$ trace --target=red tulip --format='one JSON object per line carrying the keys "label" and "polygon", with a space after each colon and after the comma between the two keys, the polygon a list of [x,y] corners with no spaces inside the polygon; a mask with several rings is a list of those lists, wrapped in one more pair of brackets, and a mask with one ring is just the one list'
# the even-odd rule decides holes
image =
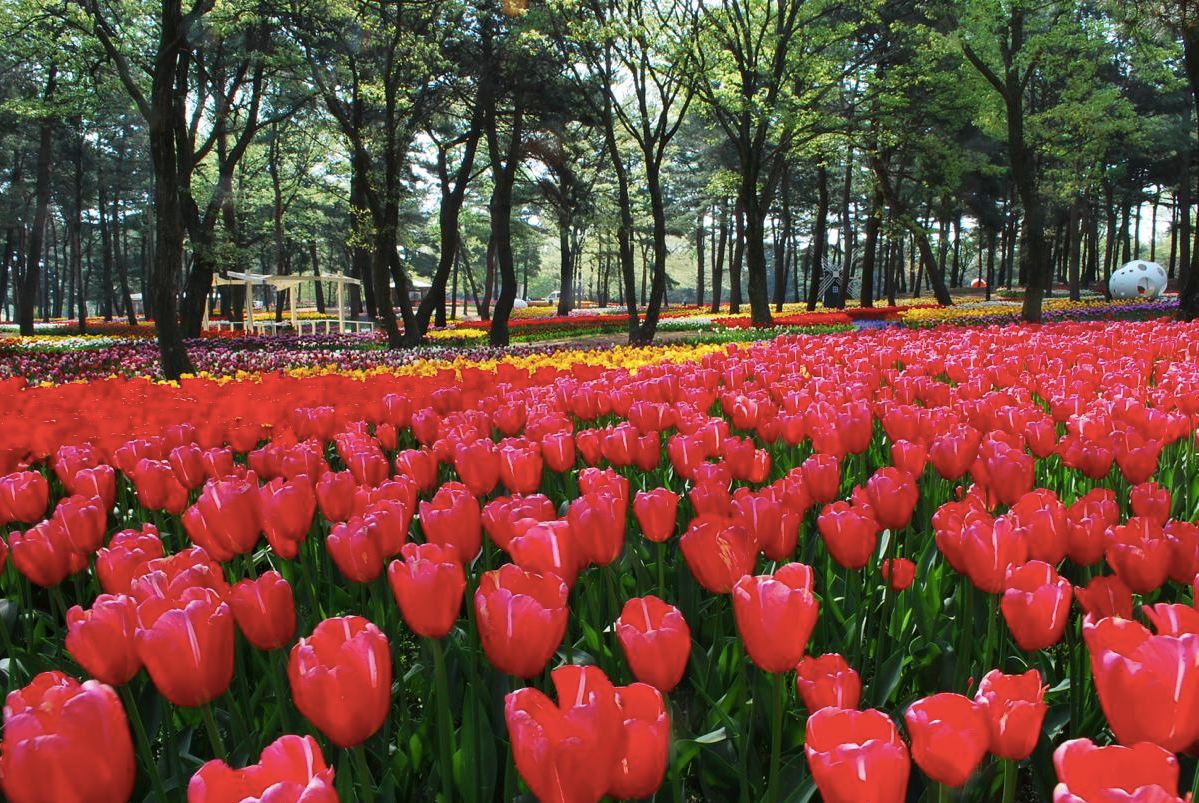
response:
{"label": "red tulip", "polygon": [[886,559],[882,562],[881,573],[884,580],[893,591],[902,591],[911,586],[914,581],[917,568],[914,562],[906,558],[897,558],[893,559]]}
{"label": "red tulip", "polygon": [[[362,514],[365,525],[376,542],[382,555],[386,559],[399,555],[404,544],[408,541],[415,504],[405,500],[385,496],[375,498],[366,505]],[[393,486],[385,482],[375,491],[390,490]],[[406,490],[396,490],[397,495],[406,496]],[[463,538],[470,539],[469,533]],[[465,548],[469,549],[469,543]]]}
{"label": "red tulip", "polygon": [[81,554],[71,550],[69,542],[58,521],[50,518],[25,532],[13,531],[8,534],[13,566],[31,582],[45,588],[56,586],[73,573],[84,570],[88,560]]}
{"label": "red tulip", "polygon": [[349,472],[359,486],[374,487],[384,481],[390,474],[390,464],[380,448],[370,439],[356,439],[347,443],[345,450],[338,448]]}
{"label": "red tulip", "polygon": [[72,496],[60,500],[50,520],[57,524],[59,532],[65,537],[65,544],[73,553],[89,556],[102,546],[106,534],[108,513],[107,509],[99,498],[90,498],[79,496]]}
{"label": "red tulip", "polygon": [[430,501],[420,501],[419,506],[421,527],[427,542],[443,545],[456,550],[459,560],[464,563],[472,561],[481,551],[482,540],[481,510],[477,499],[463,483],[449,482],[442,485]]}
{"label": "red tulip", "polygon": [[688,498],[696,516],[712,515],[710,516],[728,517],[731,513],[731,494],[725,484],[708,480],[698,480],[688,493]]}
{"label": "red tulip", "polygon": [[732,501],[733,519],[746,528],[760,545],[767,557],[772,560],[787,560],[794,556],[802,518],[786,508],[771,487],[754,493],[743,487],[737,493]]}
{"label": "red tulip", "polygon": [[310,487],[330,470],[321,447],[308,443],[301,443],[293,447],[282,450],[278,467],[278,475],[288,482],[297,482],[301,479],[306,479]]}
{"label": "red tulip", "polygon": [[1081,497],[1067,508],[1068,552],[1070,559],[1079,566],[1091,566],[1103,559],[1105,547],[1105,535],[1108,529],[1119,522],[1119,510],[1114,493],[1110,489],[1096,488]]}
{"label": "red tulip", "polygon": [[148,561],[164,556],[163,546],[154,525],[144,524],[141,530],[124,530],[117,533],[111,538],[107,547],[99,550],[96,556],[96,573],[105,592],[111,594],[128,593],[133,578],[143,572]]}
{"label": "red tulip", "polygon": [[619,467],[626,467],[632,464],[638,433],[637,428],[627,422],[600,431],[601,438],[600,443],[602,456],[612,465]]}
{"label": "red tulip", "polygon": [[701,442],[696,438],[681,434],[676,434],[667,440],[667,454],[676,473],[681,477],[687,480],[693,479],[695,470],[703,463],[707,456]]}
{"label": "red tulip", "polygon": [[817,520],[817,527],[830,555],[838,565],[854,570],[860,569],[866,566],[877,547],[881,524],[865,509],[852,506],[842,500],[825,506]]}
{"label": "red tulip", "polygon": [[521,688],[505,697],[505,717],[516,767],[536,797],[543,803],[595,803],[608,791],[616,762],[624,751],[625,734],[614,687],[597,667],[560,667],[554,674],[555,685],[565,682],[561,673],[568,669],[579,674],[574,695],[559,693],[559,704],[555,705],[545,694],[535,688]]}
{"label": "red tulip", "polygon": [[912,475],[891,465],[879,469],[870,477],[865,486],[865,490],[875,517],[884,529],[901,530],[910,523],[919,495],[919,489]]}
{"label": "red tulip", "polygon": [[143,458],[137,462],[133,472],[127,472],[134,485],[140,504],[149,510],[163,510],[173,515],[180,515],[188,505],[188,490],[178,481],[174,472],[166,461]]}
{"label": "red tulip", "polygon": [[543,461],[538,446],[522,442],[526,445],[501,444],[499,451],[499,470],[500,480],[508,491],[514,493],[526,494],[535,492],[541,484]]}
{"label": "red tulip", "polygon": [[1015,519],[1017,526],[1023,533],[1028,550],[1030,560],[1042,561],[1056,567],[1065,557],[1069,547],[1069,530],[1067,509],[1053,492],[1045,489],[1037,489],[1023,496],[1013,505],[1009,514]]}
{"label": "red tulip", "polygon": [[1170,543],[1161,526],[1145,518],[1133,517],[1123,525],[1111,527],[1107,533],[1106,559],[1117,575],[1136,593],[1145,594],[1163,586],[1169,572],[1172,551]]}
{"label": "red tulip", "polygon": [[628,479],[611,469],[588,468],[579,472],[578,483],[581,494],[600,493],[606,493],[620,502],[626,512],[630,497]]}
{"label": "red tulip", "polygon": [[1142,605],[1142,613],[1158,635],[1173,636],[1199,633],[1199,610],[1182,603],[1159,603],[1152,605]]}
{"label": "red tulip", "polygon": [[1133,598],[1131,590],[1115,575],[1093,577],[1085,588],[1075,587],[1074,594],[1082,610],[1096,620],[1113,616],[1131,620],[1133,613]]}
{"label": "red tulip", "polygon": [[67,613],[67,631],[65,645],[72,658],[94,678],[113,686],[122,685],[134,677],[141,668],[141,660],[137,657],[135,635],[137,622],[134,601],[129,596],[101,594],[87,611],[76,604]]}
{"label": "red tulip", "polygon": [[334,770],[326,764],[318,744],[313,736],[283,735],[263,749],[258,763],[235,771],[220,758],[207,762],[192,776],[188,786],[188,803],[338,803],[339,798],[333,784]]}
{"label": "red tulip", "polygon": [[90,498],[94,497],[100,499],[106,511],[111,510],[114,505],[116,496],[116,474],[112,467],[107,465],[102,465],[91,468],[82,469],[67,481],[64,486],[70,494]]}
{"label": "red tulip", "polygon": [[859,705],[861,691],[861,680],[858,674],[840,654],[830,653],[818,657],[806,656],[797,665],[797,690],[810,714],[826,707],[854,709]]}
{"label": "red tulip", "polygon": [[1035,477],[1035,463],[1032,457],[1023,451],[1006,445],[997,440],[989,440],[995,436],[992,432],[979,448],[979,458],[975,466],[984,469],[986,482],[982,482],[1001,504],[1013,505],[1025,494],[1032,490]]}
{"label": "red tulip", "polygon": [[408,477],[414,481],[419,492],[423,493],[433,490],[437,485],[438,462],[436,456],[430,451],[426,449],[409,449],[398,452],[395,461],[395,466],[397,473]]}
{"label": "red tulip", "polygon": [[637,492],[633,504],[633,510],[643,534],[647,540],[657,543],[665,543],[675,532],[679,495],[666,488],[656,488],[652,490]]}
{"label": "red tulip", "polygon": [[575,439],[571,431],[547,433],[540,441],[542,456],[546,466],[552,471],[562,473],[574,467],[576,459],[575,450]]}
{"label": "red tulip", "polygon": [[446,636],[452,629],[460,612],[466,584],[465,572],[455,549],[434,544],[404,544],[402,561],[393,561],[388,568],[388,577],[394,596],[408,627],[419,635],[436,639]]}
{"label": "red tulip", "polygon": [[9,550],[7,543],[2,536],[0,539],[0,573],[2,573],[6,564]]}
{"label": "red tulip", "polygon": [[1072,588],[1069,582],[1058,575],[1051,565],[1040,561],[1030,561],[1022,566],[1008,568],[1005,590],[1000,605],[1002,613],[1017,644],[1024,650],[1033,651],[1044,649],[1060,641],[1069,620],[1069,613],[1072,596]]}
{"label": "red tulip", "polygon": [[486,572],[481,576],[475,599],[479,636],[488,659],[499,671],[522,678],[532,678],[541,672],[562,641],[566,631],[568,586],[556,575],[527,572],[512,564],[506,564],[497,570]]}
{"label": "red tulip", "polygon": [[1184,803],[1178,795],[1179,769],[1177,758],[1170,752],[1146,741],[1128,747],[1119,745],[1097,746],[1087,738],[1065,741],[1054,753],[1053,760],[1059,782],[1054,791],[1053,803],[1104,803],[1122,801],[1141,803]]}
{"label": "red tulip", "polygon": [[743,576],[733,588],[733,607],[738,630],[750,657],[757,666],[766,672],[785,672],[795,667],[803,656],[817,618],[819,605],[812,592],[812,570],[804,564],[790,563],[779,568],[773,575]]}
{"label": "red tulip", "polygon": [[190,490],[200,487],[209,476],[205,466],[204,451],[196,443],[180,445],[169,452],[167,461],[174,473],[177,480],[185,488]]}
{"label": "red tulip", "polygon": [[5,702],[2,750],[0,754],[0,787],[11,803],[125,803],[132,796],[135,778],[135,760],[128,724],[120,699],[111,687],[91,679],[82,683],[56,670],[38,674],[28,686],[10,692]]}
{"label": "red tulip", "polygon": [[195,587],[212,589],[222,600],[228,596],[230,589],[220,565],[214,562],[201,547],[191,547],[167,557],[150,560],[141,574],[134,578],[130,585],[129,593],[138,603],[153,598],[177,598],[186,589]]}
{"label": "red tulip", "polygon": [[301,546],[306,539],[314,518],[317,506],[316,493],[306,475],[300,475],[290,482],[277,477],[260,488],[260,508],[262,524],[267,540],[275,554],[284,559],[295,559]]}
{"label": "red tulip", "polygon": [[1199,641],[1199,635],[1185,634],[1180,636],[1152,635],[1145,627],[1134,621],[1116,618],[1093,620],[1084,620],[1083,633],[1090,655],[1096,691],[1112,732],[1122,744],[1130,745],[1144,741],[1153,742],[1173,752],[1189,749],[1199,738]]}
{"label": "red tulip", "polygon": [[638,436],[633,457],[633,465],[643,472],[651,472],[660,465],[662,449],[660,433],[656,432],[647,432]]}
{"label": "red tulip", "polygon": [[245,479],[237,478],[208,482],[194,505],[182,514],[182,521],[191,539],[216,559],[223,562],[254,550],[262,530],[259,490],[255,476],[250,475]]}
{"label": "red tulip", "polygon": [[292,640],[296,629],[296,610],[293,591],[290,585],[276,571],[267,571],[255,580],[243,579],[233,586],[228,597],[228,602],[233,612],[236,623],[249,642],[257,649],[268,651],[283,647]]}
{"label": "red tulip", "polygon": [[1170,546],[1171,559],[1169,564],[1168,577],[1181,584],[1190,584],[1199,570],[1199,524],[1171,518],[1163,528],[1163,532]]}
{"label": "red tulip", "polygon": [[1129,433],[1122,437],[1113,438],[1113,443],[1115,460],[1126,480],[1133,485],[1145,482],[1158,470],[1163,443],[1157,440],[1147,440],[1139,435]]}
{"label": "red tulip", "polygon": [[322,475],[316,484],[315,491],[319,508],[325,519],[331,522],[344,522],[353,515],[354,490],[358,487],[352,474],[346,470],[339,472],[328,472]]}
{"label": "red tulip", "polygon": [[945,432],[932,441],[929,451],[929,458],[939,475],[944,479],[952,481],[961,478],[975,461],[981,441],[981,434],[975,428],[963,425]]}
{"label": "red tulip", "polygon": [[516,533],[516,526],[519,521],[527,518],[543,522],[551,521],[557,517],[557,511],[553,504],[546,496],[539,494],[526,496],[498,497],[489,501],[482,511],[481,523],[489,538],[500,548],[507,551],[509,543]]}
{"label": "red tulip", "polygon": [[487,439],[479,439],[468,443],[459,443],[455,450],[453,460],[456,472],[472,494],[478,497],[485,496],[495,488],[500,479],[500,457],[495,443]]}
{"label": "red tulip", "polygon": [[916,701],[905,711],[905,721],[912,743],[912,755],[917,765],[933,780],[951,787],[959,787],[965,784],[986,753],[990,742],[989,727],[984,710],[969,698],[954,693],[939,693]]}
{"label": "red tulip", "polygon": [[1022,534],[1008,517],[993,518],[979,517],[966,522],[962,531],[961,556],[965,572],[975,586],[986,593],[998,593],[1002,591],[1008,569],[1023,564],[1027,558],[1027,545]]}
{"label": "red tulip", "polygon": [[588,563],[576,533],[568,521],[560,520],[542,522],[526,519],[516,523],[516,533],[508,543],[508,551],[514,564],[525,570],[555,575],[566,583],[568,587],[573,587],[579,573]]}
{"label": "red tulip", "polygon": [[616,799],[639,799],[651,797],[662,785],[670,750],[670,723],[661,693],[651,685],[636,683],[616,689],[624,731],[623,752],[617,756],[607,794]]}
{"label": "red tulip", "polygon": [[836,456],[829,454],[814,454],[805,460],[801,467],[806,486],[811,499],[817,504],[825,504],[833,501],[838,496],[841,477],[839,461]]}
{"label": "red tulip", "polygon": [[742,526],[728,519],[708,514],[699,516],[692,520],[687,530],[680,538],[680,547],[690,570],[702,587],[712,593],[729,593],[738,580],[747,575],[753,570],[757,555],[757,545],[752,535]]}
{"label": "red tulip", "polygon": [[1043,700],[1046,689],[1043,685],[1040,673],[1033,668],[1020,675],[1006,675],[997,670],[990,671],[983,678],[973,700],[985,713],[990,729],[990,752],[1001,758],[1022,762],[1031,755],[1039,739],[1047,707]]}
{"label": "red tulip", "polygon": [[[234,459],[233,450],[226,448],[212,448],[204,451],[200,457],[206,474],[209,479],[216,481],[240,475]],[[237,451],[249,451],[240,449]]]}
{"label": "red tulip", "polygon": [[626,532],[627,501],[622,500],[605,490],[585,492],[578,498],[571,502],[567,512],[567,519],[581,555],[589,563],[605,567],[619,558],[623,551]]}
{"label": "red tulip", "polygon": [[675,607],[652,595],[627,600],[615,625],[617,636],[632,673],[638,680],[655,687],[664,693],[669,693],[678,685],[686,669],[691,649],[690,630],[681,612]]}
{"label": "red tulip", "polygon": [[1143,517],[1162,527],[1170,517],[1172,499],[1170,490],[1154,482],[1144,482],[1133,487],[1130,492],[1130,503],[1134,516]]}
{"label": "red tulip", "polygon": [[80,471],[97,467],[103,464],[104,458],[100,450],[91,444],[84,444],[79,446],[69,445],[59,446],[54,455],[51,465],[58,479],[65,485]]}
{"label": "red tulip", "polygon": [[385,557],[383,547],[377,534],[373,532],[364,519],[356,517],[344,522],[335,524],[326,540],[326,548],[335,565],[344,577],[352,582],[371,583],[383,573]]}
{"label": "red tulip", "polygon": [[38,522],[46,512],[49,502],[49,486],[45,476],[37,472],[25,471],[9,474],[0,478],[0,522],[5,523],[11,522],[32,523]]}
{"label": "red tulip", "polygon": [[924,471],[928,458],[928,450],[924,445],[905,440],[899,440],[892,443],[891,448],[892,463],[897,468],[908,473],[914,477],[920,477]]}
{"label": "red tulip", "polygon": [[291,649],[288,676],[295,706],[311,723],[336,745],[343,748],[356,747],[377,732],[387,718],[391,703],[392,663],[388,638],[373,624],[360,616],[345,616],[326,619],[317,625],[311,636],[302,639]]}
{"label": "red tulip", "polygon": [[218,594],[209,588],[192,587],[184,590],[175,598],[153,597],[138,603],[136,641],[137,653],[159,692],[175,705],[190,707],[202,706],[224,693],[231,683],[234,666],[234,622],[231,610]]}
{"label": "red tulip", "polygon": [[883,712],[873,709],[863,711],[826,707],[811,714],[806,723],[805,751],[814,780],[824,803],[902,803],[906,797],[910,765],[908,750],[893,723]]}

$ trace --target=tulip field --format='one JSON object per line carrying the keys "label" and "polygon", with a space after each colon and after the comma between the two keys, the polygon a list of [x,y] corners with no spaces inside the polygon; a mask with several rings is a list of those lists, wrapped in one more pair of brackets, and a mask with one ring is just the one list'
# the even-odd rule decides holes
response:
{"label": "tulip field", "polygon": [[367,369],[309,367],[159,381],[121,376],[49,385],[6,380],[0,399],[0,678],[6,698],[0,742],[0,789],[14,803],[430,801],[584,803],[605,800],[897,803],[908,801],[1170,803],[1199,792],[1199,325],[1162,320],[872,329],[739,342],[415,360]]}

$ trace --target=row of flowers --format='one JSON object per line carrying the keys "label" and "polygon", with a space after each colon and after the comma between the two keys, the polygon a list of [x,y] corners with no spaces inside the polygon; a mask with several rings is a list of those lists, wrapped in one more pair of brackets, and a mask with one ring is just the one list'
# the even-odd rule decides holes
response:
{"label": "row of flowers", "polygon": [[[1151,301],[1137,300],[1112,300],[1096,297],[1075,302],[1065,298],[1046,298],[1043,304],[1043,317],[1045,321],[1094,320],[1153,317],[1171,315],[1178,310],[1178,297],[1169,297]],[[933,326],[941,324],[972,325],[998,325],[1018,322],[1021,314],[1021,303],[1016,301],[993,300],[989,302],[977,301],[946,307],[913,308],[903,313],[902,320],[908,326]]]}

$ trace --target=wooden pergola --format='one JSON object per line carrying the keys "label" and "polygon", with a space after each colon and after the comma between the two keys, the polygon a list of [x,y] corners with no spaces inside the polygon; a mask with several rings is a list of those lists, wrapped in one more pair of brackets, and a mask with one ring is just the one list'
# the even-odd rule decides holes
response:
{"label": "wooden pergola", "polygon": [[[214,286],[241,286],[245,288],[246,294],[241,325],[244,332],[276,330],[275,322],[265,317],[259,322],[255,322],[253,306],[253,287],[269,286],[278,291],[286,290],[293,291],[301,285],[307,283],[325,282],[336,284],[337,316],[336,324],[338,333],[350,331],[359,332],[373,329],[373,323],[346,319],[345,308],[345,285],[361,285],[360,280],[339,273],[322,275],[286,275],[245,273],[231,271],[214,277]],[[296,304],[297,292],[289,292],[289,317],[292,328],[297,332],[302,332],[302,323],[298,318]],[[322,323],[325,333],[329,332],[334,322],[327,319],[311,321],[314,333],[320,330]],[[216,321],[217,328],[223,328],[226,324],[231,329],[236,328],[237,321]],[[209,317],[208,304],[205,304],[202,326],[209,329]]]}

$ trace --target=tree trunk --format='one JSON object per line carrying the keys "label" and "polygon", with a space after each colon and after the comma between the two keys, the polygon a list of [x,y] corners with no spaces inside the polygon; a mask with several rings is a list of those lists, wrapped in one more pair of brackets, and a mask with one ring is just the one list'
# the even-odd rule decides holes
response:
{"label": "tree trunk", "polygon": [[701,209],[697,216],[695,235],[695,242],[697,258],[696,307],[702,307],[704,303],[706,266],[704,249],[707,236],[704,223],[704,211]]}
{"label": "tree trunk", "polygon": [[878,247],[879,233],[881,226],[885,198],[879,183],[875,181],[871,199],[871,203],[865,226],[865,240],[863,248],[862,273],[859,302],[862,307],[873,307],[874,301],[875,269]]}
{"label": "tree trunk", "polygon": [[823,266],[827,245],[827,220],[829,205],[829,193],[827,168],[821,164],[817,171],[817,202],[813,236],[810,248],[810,260],[811,266],[807,291],[807,311],[814,311],[819,301],[820,286],[823,278]]}
{"label": "tree trunk", "polygon": [[730,314],[739,314],[742,301],[742,271],[745,258],[746,240],[746,220],[745,199],[743,195],[737,199],[734,206],[732,226],[731,258],[729,268],[729,286]]}
{"label": "tree trunk", "polygon": [[350,316],[357,319],[361,314],[364,302],[367,315],[372,320],[377,319],[374,284],[371,269],[372,259],[366,244],[370,239],[369,217],[366,186],[368,166],[358,159],[351,159],[350,213],[351,237],[351,275],[362,282],[362,299],[358,298],[358,286],[350,285]]}
{"label": "tree trunk", "polygon": [[[53,137],[55,126],[55,117],[48,111],[39,124],[38,152],[35,168],[35,210],[30,233],[24,272],[17,296],[17,313],[20,335],[30,336],[34,334],[34,307],[38,292],[40,271],[45,249],[45,238],[49,212],[51,188],[51,163],[53,159]],[[55,94],[57,79],[57,66],[51,63],[42,101],[49,103]]]}
{"label": "tree trunk", "polygon": [[315,278],[314,287],[314,292],[315,302],[318,313],[324,314],[326,309],[323,284],[321,281],[321,276],[318,255],[318,249],[315,240],[310,240],[308,244],[309,250],[309,256]]}
{"label": "tree trunk", "polygon": [[486,129],[493,181],[493,190],[489,205],[491,237],[500,279],[500,289],[491,320],[490,345],[499,347],[508,346],[510,339],[508,322],[516,294],[516,278],[511,235],[512,196],[520,156],[523,133],[523,108],[518,98],[514,105],[511,127],[506,148],[500,149],[497,115],[494,100],[489,105],[486,117]]}
{"label": "tree trunk", "polygon": [[183,340],[183,333],[179,325],[178,289],[182,271],[185,230],[181,193],[184,189],[179,171],[176,113],[182,113],[182,105],[177,103],[179,87],[176,75],[187,72],[179,67],[187,58],[185,47],[187,33],[180,0],[162,0],[160,36],[153,76],[148,122],[148,135],[154,175],[155,237],[152,292],[157,334],[164,378],[173,380],[193,371]]}
{"label": "tree trunk", "polygon": [[715,314],[719,313],[722,299],[724,263],[729,232],[727,199],[721,201],[719,212],[719,226],[714,228],[716,242],[712,252],[712,300],[711,313]]}
{"label": "tree trunk", "polygon": [[1067,239],[1068,247],[1068,274],[1069,296],[1072,301],[1079,301],[1081,297],[1081,249],[1083,237],[1085,201],[1081,195],[1076,197],[1072,205],[1068,225]]}
{"label": "tree trunk", "polygon": [[[789,168],[784,168],[784,173],[782,178],[780,234],[775,239],[775,260],[774,303],[776,312],[782,313],[785,301],[788,273],[788,245],[793,224],[790,200],[790,182]],[[852,146],[849,153],[852,155]]]}
{"label": "tree trunk", "polygon": [[[1180,317],[1185,320],[1192,320],[1199,316],[1199,248],[1195,248],[1195,253],[1189,255],[1185,248],[1180,251],[1182,262],[1180,273]],[[1199,109],[1199,27],[1191,26],[1186,31],[1183,37],[1185,66],[1196,109]],[[1190,208],[1188,203],[1181,208],[1184,219],[1189,224]],[[1199,123],[1199,113],[1194,119]],[[1197,244],[1199,244],[1199,237],[1195,237]]]}

